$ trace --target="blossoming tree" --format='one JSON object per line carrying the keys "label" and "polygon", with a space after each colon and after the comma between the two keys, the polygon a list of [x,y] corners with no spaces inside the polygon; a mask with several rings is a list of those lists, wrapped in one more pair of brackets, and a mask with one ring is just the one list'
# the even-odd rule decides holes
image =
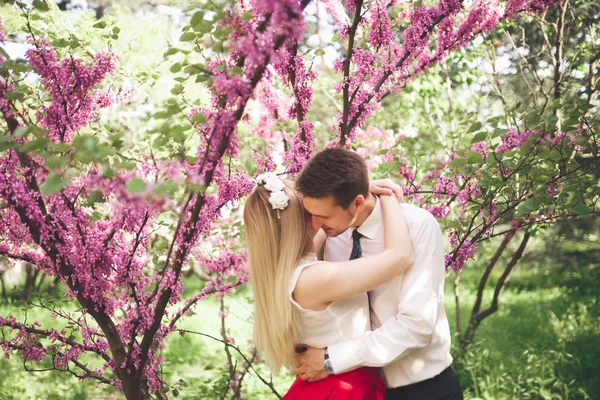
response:
{"label": "blossoming tree", "polygon": [[[171,93],[186,106],[171,105],[153,118],[166,121],[158,130],[154,143],[173,152],[150,151],[135,163],[118,154],[121,138],[94,124],[99,109],[125,100],[129,93],[117,93],[102,83],[115,71],[119,56],[109,50],[93,53],[75,38],[52,38],[43,29],[43,14],[50,11],[46,2],[35,0],[32,7],[17,2],[28,44],[26,65],[2,56],[0,87],[1,136],[0,141],[0,255],[6,259],[29,263],[67,286],[67,295],[81,306],[75,314],[40,304],[69,325],[60,330],[21,321],[12,316],[0,317],[0,345],[7,356],[16,352],[27,361],[40,362],[50,359],[54,368],[120,388],[128,399],[165,396],[166,383],[160,374],[164,342],[198,301],[213,293],[225,294],[246,281],[243,252],[224,251],[209,258],[198,248],[223,223],[221,211],[247,194],[254,187],[240,154],[252,149],[255,173],[276,169],[276,153],[282,150],[286,172],[296,173],[319,145],[368,146],[378,142],[361,128],[377,112],[380,102],[401,90],[413,78],[517,13],[541,11],[558,4],[555,0],[474,1],[467,9],[460,0],[443,0],[434,5],[373,1],[323,2],[337,25],[334,40],[342,51],[335,63],[339,112],[329,143],[315,143],[315,123],[308,118],[316,74],[312,62],[317,52],[301,53],[304,28],[303,12],[309,1],[241,1],[230,9],[195,9],[179,40],[188,47],[186,59],[171,66],[177,82]],[[422,201],[438,217],[447,218],[453,206],[461,216],[448,224],[452,249],[447,256],[447,266],[459,271],[467,257],[473,257],[477,243],[496,234],[493,227],[510,218],[514,223],[504,237],[507,242],[517,229],[552,220],[576,207],[575,212],[586,213],[598,192],[581,193],[578,201],[562,196],[565,182],[587,179],[590,165],[580,162],[574,154],[598,156],[594,131],[577,118],[570,123],[575,131],[509,128],[496,135],[502,142],[498,147],[487,142],[488,136],[477,133],[472,147],[459,150],[447,160],[440,160],[419,184],[397,146],[382,149],[380,170],[386,168],[408,180],[407,193]],[[210,279],[199,294],[182,300],[182,271],[191,262],[201,262]],[[209,104],[189,104],[184,82],[190,80],[203,84],[210,94]],[[222,248],[233,248],[240,233],[235,229],[222,234]],[[170,126],[171,113],[185,113],[188,125]],[[85,355],[101,359],[101,368],[91,369],[80,360]],[[427,181],[434,187],[430,196],[422,197]],[[258,111],[257,117],[248,112],[249,103]],[[117,26],[106,37],[119,36]],[[104,30],[107,23],[101,20],[96,27]],[[166,57],[182,50],[172,47]],[[543,153],[546,164],[537,162]],[[543,187],[536,183],[545,175]],[[232,395],[239,398],[239,386]]]}

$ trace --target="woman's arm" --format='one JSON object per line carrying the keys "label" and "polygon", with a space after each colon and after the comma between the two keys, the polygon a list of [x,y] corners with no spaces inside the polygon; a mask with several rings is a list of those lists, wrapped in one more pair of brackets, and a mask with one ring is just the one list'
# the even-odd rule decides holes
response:
{"label": "woman's arm", "polygon": [[340,262],[320,262],[303,270],[299,278],[293,293],[295,300],[305,308],[314,309],[321,309],[326,307],[328,303],[337,300],[351,297],[375,288],[403,272],[413,264],[414,259],[411,242],[405,220],[399,204],[394,196],[380,196],[383,213],[385,250],[381,253],[350,261]]}

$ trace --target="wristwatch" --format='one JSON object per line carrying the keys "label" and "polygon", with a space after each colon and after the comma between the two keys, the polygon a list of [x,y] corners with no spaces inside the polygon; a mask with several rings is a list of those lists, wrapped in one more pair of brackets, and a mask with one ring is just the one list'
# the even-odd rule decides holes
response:
{"label": "wristwatch", "polygon": [[324,355],[324,368],[327,373],[333,375],[334,373],[331,362],[328,352],[328,348],[325,348]]}

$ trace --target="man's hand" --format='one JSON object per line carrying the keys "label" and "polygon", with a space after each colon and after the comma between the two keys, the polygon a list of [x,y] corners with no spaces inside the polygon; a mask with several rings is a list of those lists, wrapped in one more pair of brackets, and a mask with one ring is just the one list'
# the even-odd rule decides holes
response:
{"label": "man's hand", "polygon": [[302,380],[310,382],[319,381],[325,378],[329,375],[324,368],[324,349],[305,346],[307,350],[301,353],[296,353],[295,358],[295,362],[296,366],[292,372],[298,375]]}
{"label": "man's hand", "polygon": [[377,195],[390,195],[394,194],[397,198],[400,203],[404,203],[403,191],[401,186],[395,183],[389,179],[380,179],[378,180],[374,180],[370,182],[369,190],[372,194]]}

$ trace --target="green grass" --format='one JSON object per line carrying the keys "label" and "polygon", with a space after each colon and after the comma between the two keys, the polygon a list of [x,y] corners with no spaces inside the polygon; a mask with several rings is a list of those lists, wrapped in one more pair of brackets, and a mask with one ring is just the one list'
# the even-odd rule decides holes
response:
{"label": "green grass", "polygon": [[[600,268],[599,262],[600,246],[594,243],[576,242],[563,243],[555,248],[545,246],[538,240],[531,245],[531,250],[513,273],[501,297],[499,311],[481,323],[472,346],[463,355],[454,342],[455,368],[462,382],[467,399],[600,399],[599,361],[600,357]],[[177,387],[180,399],[215,399],[226,384],[226,358],[222,344],[208,338],[192,334],[173,334],[167,342],[164,352],[167,361],[163,367],[164,379]],[[107,387],[80,381],[69,374],[54,372],[33,373],[24,371],[22,360],[15,355],[8,360],[0,359],[0,400],[51,399],[123,399],[121,395]],[[230,309],[226,322],[231,335],[247,355],[252,331],[249,290],[245,288],[225,300]],[[187,330],[201,332],[218,337],[221,329],[219,315],[220,303],[212,299],[200,303],[194,315],[184,320],[182,327]],[[464,325],[475,297],[476,287],[483,268],[483,262],[474,262],[463,271],[461,285],[462,321]],[[244,380],[248,399],[275,399],[267,387],[251,373]],[[456,332],[451,274],[448,279],[446,307],[452,330]],[[272,381],[279,393],[284,393],[293,378],[283,373]],[[193,295],[202,285],[194,277],[186,281],[186,296]],[[29,320],[39,319],[44,327],[55,322],[48,317],[30,310]],[[6,304],[0,306],[0,315],[6,316],[10,312],[21,316],[18,306]],[[488,289],[492,289],[500,271],[492,275]],[[265,366],[257,366],[259,373],[269,379]],[[492,299],[489,292],[485,297],[484,306]]]}
{"label": "green grass", "polygon": [[[513,273],[501,296],[499,310],[480,325],[473,344],[463,356],[455,344],[454,353],[456,357],[455,366],[468,398],[501,399],[594,399],[600,396],[599,360],[600,356],[600,266],[598,262],[598,245],[569,243],[567,251],[553,253],[534,243],[533,249]],[[483,270],[483,264],[463,270],[461,284],[462,320],[463,330],[475,297],[476,287]],[[453,331],[456,332],[454,297],[452,293],[452,280],[448,279],[446,307]],[[490,280],[483,305],[489,303],[496,278],[500,272],[496,271]]]}

